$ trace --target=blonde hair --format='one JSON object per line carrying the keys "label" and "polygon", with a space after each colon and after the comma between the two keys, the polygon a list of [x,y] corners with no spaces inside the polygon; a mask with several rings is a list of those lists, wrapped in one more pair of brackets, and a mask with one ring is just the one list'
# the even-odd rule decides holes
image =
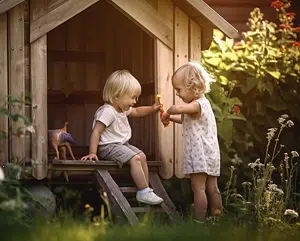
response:
{"label": "blonde hair", "polygon": [[117,70],[110,75],[106,81],[103,91],[103,100],[107,103],[113,103],[114,98],[120,96],[126,95],[131,96],[131,97],[136,95],[138,98],[141,93],[141,86],[137,79],[128,71],[126,70]]}
{"label": "blonde hair", "polygon": [[172,77],[172,80],[177,77],[179,77],[176,75],[183,75],[184,80],[184,84],[188,90],[193,91],[194,95],[198,97],[205,93],[208,93],[210,90],[210,83],[214,81],[209,75],[207,71],[205,70],[201,64],[192,62],[183,65],[176,70]]}

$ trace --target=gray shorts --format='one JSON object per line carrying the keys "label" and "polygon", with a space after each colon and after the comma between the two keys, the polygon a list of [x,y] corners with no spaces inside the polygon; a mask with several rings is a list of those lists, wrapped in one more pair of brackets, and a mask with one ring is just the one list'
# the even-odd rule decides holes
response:
{"label": "gray shorts", "polygon": [[118,143],[117,143],[102,145],[99,148],[99,150],[98,155],[99,159],[111,160],[116,162],[119,166],[121,168],[123,164],[130,160],[132,158],[139,153],[143,152],[137,148],[136,147],[131,145],[128,142],[124,144]]}

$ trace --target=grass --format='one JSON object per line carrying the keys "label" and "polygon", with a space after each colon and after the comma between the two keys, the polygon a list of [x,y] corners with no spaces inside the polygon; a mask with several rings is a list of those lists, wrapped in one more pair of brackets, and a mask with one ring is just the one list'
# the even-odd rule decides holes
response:
{"label": "grass", "polygon": [[38,219],[28,227],[21,225],[10,227],[7,225],[1,225],[1,240],[20,241],[18,240],[35,241],[95,241],[100,240],[127,241],[169,240],[176,241],[189,240],[187,241],[200,240],[211,241],[215,240],[230,241],[250,240],[257,241],[273,241],[298,240],[300,233],[300,226],[296,225],[292,227],[285,227],[281,229],[270,229],[259,230],[252,228],[247,224],[241,225],[236,224],[224,216],[216,223],[209,222],[205,224],[196,224],[191,221],[187,220],[179,224],[175,225],[164,224],[159,222],[156,223],[155,219],[144,218],[139,225],[132,227],[126,224],[117,224],[109,223],[106,219],[99,222],[90,222],[85,219],[81,220],[72,218],[67,215],[59,219],[55,219],[50,221],[45,219]]}

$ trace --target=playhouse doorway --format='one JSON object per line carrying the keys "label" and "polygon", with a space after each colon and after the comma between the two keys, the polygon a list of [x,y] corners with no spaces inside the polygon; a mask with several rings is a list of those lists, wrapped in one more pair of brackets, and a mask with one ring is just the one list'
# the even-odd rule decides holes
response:
{"label": "playhouse doorway", "polygon": [[[78,158],[87,153],[91,131],[93,116],[97,108],[102,104],[102,92],[105,80],[109,74],[118,69],[127,69],[138,79],[142,86],[142,94],[137,105],[153,105],[155,93],[154,48],[154,40],[146,33],[106,1],[100,1],[47,34],[48,60],[48,129],[57,129],[63,127],[64,123],[68,121],[68,131],[73,136],[77,143],[73,148],[74,156]],[[151,159],[155,159],[155,115],[148,117],[129,120],[133,133],[131,144],[135,145],[146,153]],[[54,152],[49,148],[49,161]]]}

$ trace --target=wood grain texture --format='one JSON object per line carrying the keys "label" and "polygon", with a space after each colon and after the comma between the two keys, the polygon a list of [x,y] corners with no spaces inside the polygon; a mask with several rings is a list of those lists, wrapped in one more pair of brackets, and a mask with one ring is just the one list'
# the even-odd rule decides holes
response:
{"label": "wood grain texture", "polygon": [[[10,95],[18,98],[24,101],[25,95],[25,74],[24,41],[24,4],[22,3],[9,10],[9,31],[10,35],[9,42],[9,77],[10,81],[9,92]],[[13,163],[20,163],[25,156],[25,140],[24,136],[19,137],[14,134],[11,139],[11,159]],[[13,103],[10,107],[13,114],[25,115],[25,105],[21,103]],[[17,133],[20,127],[24,126],[23,121],[19,119],[17,122],[10,121],[10,125],[13,133]]]}
{"label": "wood grain texture", "polygon": [[124,13],[137,24],[150,34],[161,40],[164,43],[172,49],[173,47],[173,33],[172,28],[166,25],[164,21],[160,15],[155,11],[153,7],[148,4],[145,0],[110,0],[112,4],[118,8],[118,9]]}
{"label": "wood grain texture", "polygon": [[5,12],[16,6],[21,3],[25,1],[26,0],[0,0],[0,14]]}
{"label": "wood grain texture", "polygon": [[[7,15],[8,14],[4,13],[0,15],[0,69],[0,106],[3,107],[8,107],[6,103],[8,92],[8,59],[7,32]],[[0,142],[0,166],[2,166],[7,162],[9,157],[8,148],[8,140],[7,138],[5,139],[1,139]],[[0,117],[0,132],[4,132],[4,133],[8,134],[8,119],[6,116],[2,115]]]}
{"label": "wood grain texture", "polygon": [[202,0],[184,0],[187,2],[200,13],[204,16],[217,27],[223,32],[230,38],[235,38],[239,37],[238,31],[229,23],[221,16]]}
{"label": "wood grain texture", "polygon": [[32,158],[34,162],[32,175],[38,179],[44,179],[47,175],[47,163],[48,165],[47,157],[48,141],[47,115],[47,111],[45,111],[47,108],[47,36],[45,35],[32,43],[31,44],[31,86],[32,116],[32,123],[35,128],[35,132],[32,136]]}
{"label": "wood grain texture", "polygon": [[42,36],[58,26],[87,8],[100,0],[84,0],[86,1],[79,0],[69,0],[60,5],[45,15],[32,22],[31,23],[31,29],[30,42],[32,42],[41,36]]}
{"label": "wood grain texture", "polygon": [[201,63],[201,29],[199,25],[192,20],[190,18],[189,25],[189,61],[193,61],[196,62]]}
{"label": "wood grain texture", "polygon": [[[174,16],[175,16],[175,38],[174,61],[174,71],[180,67],[188,62],[188,54],[189,26],[188,22],[189,20],[187,15],[182,11],[176,7]],[[183,126],[180,124],[174,124],[175,132],[175,148],[174,146],[175,153],[174,157],[175,163],[175,176],[179,178],[186,177],[183,173],[183,163],[184,159],[183,150]],[[175,95],[175,104],[182,104],[183,102]]]}
{"label": "wood grain texture", "polygon": [[122,216],[127,218],[131,226],[138,225],[139,221],[137,217],[133,211],[130,205],[126,199],[123,195],[119,187],[115,182],[109,173],[105,170],[96,170],[95,175],[97,186],[99,193],[102,193],[104,190],[107,194],[109,199],[112,206],[112,210],[116,216]]}
{"label": "wood grain texture", "polygon": [[[171,77],[173,72],[173,52],[163,43],[159,40],[156,40],[155,45],[155,59],[156,79],[155,86],[156,93],[160,94],[162,103],[164,106],[166,108],[173,105],[173,100],[174,96],[173,89],[171,81]],[[157,134],[155,144],[156,142],[156,155],[162,163],[162,167],[160,167],[159,172],[160,176],[165,179],[168,179],[172,177],[174,173],[174,147],[173,143],[174,137],[174,133],[173,126],[164,127],[160,121],[159,114],[157,114],[156,127],[156,132]]]}

